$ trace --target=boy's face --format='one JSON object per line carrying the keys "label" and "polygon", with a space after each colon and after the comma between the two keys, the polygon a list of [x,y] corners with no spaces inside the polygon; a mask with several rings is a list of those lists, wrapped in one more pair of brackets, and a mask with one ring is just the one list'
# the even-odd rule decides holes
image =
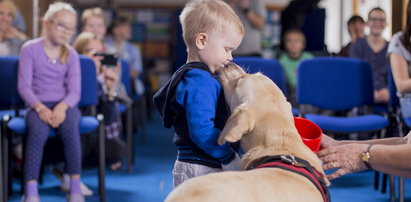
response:
{"label": "boy's face", "polygon": [[304,40],[303,36],[299,33],[290,32],[292,33],[288,33],[285,39],[285,47],[288,52],[293,53],[299,53],[304,50],[305,43]]}
{"label": "boy's face", "polygon": [[131,39],[132,29],[130,24],[121,24],[123,25],[118,25],[117,27],[113,29],[113,33],[115,36],[116,37],[120,38],[124,40],[127,40]]}
{"label": "boy's face", "polygon": [[237,32],[231,29],[227,29],[224,33],[219,31],[214,30],[205,33],[201,33],[197,36],[196,41],[196,45],[198,49],[198,54],[199,60],[207,65],[212,73],[215,73],[218,69],[222,68],[233,59],[232,55],[232,51],[236,49],[240,44],[242,40],[243,36]]}
{"label": "boy's face", "polygon": [[96,35],[98,39],[103,39],[104,36],[106,32],[106,28],[104,18],[96,16],[90,16],[86,21],[83,27],[83,31],[91,32],[92,33]]}

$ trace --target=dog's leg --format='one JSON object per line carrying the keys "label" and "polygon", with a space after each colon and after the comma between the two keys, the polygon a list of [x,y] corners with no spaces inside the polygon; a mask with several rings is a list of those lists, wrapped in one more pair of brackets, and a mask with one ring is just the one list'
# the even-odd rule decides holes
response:
{"label": "dog's leg", "polygon": [[218,142],[221,145],[225,143],[226,141],[231,142],[236,142],[241,139],[242,136],[247,133],[251,129],[252,123],[250,123],[250,119],[251,120],[249,116],[251,115],[246,107],[242,104],[236,108],[232,114],[229,118],[224,128],[219,137]]}

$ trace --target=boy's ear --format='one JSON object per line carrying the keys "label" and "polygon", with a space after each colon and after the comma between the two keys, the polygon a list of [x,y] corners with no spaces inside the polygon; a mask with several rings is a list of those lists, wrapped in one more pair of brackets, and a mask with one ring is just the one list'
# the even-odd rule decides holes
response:
{"label": "boy's ear", "polygon": [[195,41],[196,47],[201,50],[203,49],[207,41],[208,37],[206,33],[199,33],[196,38]]}

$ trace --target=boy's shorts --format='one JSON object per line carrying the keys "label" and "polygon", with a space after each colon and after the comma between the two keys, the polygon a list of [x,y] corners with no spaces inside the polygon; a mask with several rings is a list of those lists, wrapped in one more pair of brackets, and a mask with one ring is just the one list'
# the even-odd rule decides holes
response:
{"label": "boy's shorts", "polygon": [[223,170],[220,168],[214,168],[202,165],[190,163],[182,162],[178,160],[176,160],[174,165],[173,174],[173,184],[175,189],[179,184],[180,184],[189,179],[192,178],[210,173],[219,172]]}

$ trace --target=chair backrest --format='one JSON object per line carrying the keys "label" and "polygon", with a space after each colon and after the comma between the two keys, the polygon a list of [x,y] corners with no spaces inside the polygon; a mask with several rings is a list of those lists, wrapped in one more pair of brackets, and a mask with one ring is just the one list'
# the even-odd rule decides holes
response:
{"label": "chair backrest", "polygon": [[126,90],[128,95],[132,95],[131,80],[129,73],[129,66],[128,62],[123,59],[121,59],[121,81],[123,84]]}
{"label": "chair backrest", "polygon": [[5,56],[0,58],[0,108],[4,109],[8,109],[16,107],[20,107],[24,106],[24,102],[19,95],[17,88],[18,67],[19,57],[17,56]]}
{"label": "chair backrest", "polygon": [[84,56],[80,56],[81,76],[81,97],[78,106],[80,107],[96,105],[98,104],[98,87],[96,71],[95,63],[88,57]]}
{"label": "chair backrest", "polygon": [[373,85],[372,70],[369,64],[362,60],[350,58],[330,57],[320,57],[307,60],[301,62],[297,71],[297,104],[310,104],[320,108],[334,110],[347,110],[355,107],[367,105],[373,105],[374,101],[373,92]]}
{"label": "chair backrest", "polygon": [[389,104],[393,107],[398,107],[399,105],[399,99],[397,95],[397,90],[392,73],[391,66],[389,69],[388,79],[389,93]]}
{"label": "chair backrest", "polygon": [[237,64],[243,68],[247,73],[253,73],[260,72],[262,73],[271,79],[282,91],[286,96],[286,83],[285,76],[283,68],[279,62],[277,60],[273,59],[266,59],[258,57],[236,57],[232,62],[236,63]]}

